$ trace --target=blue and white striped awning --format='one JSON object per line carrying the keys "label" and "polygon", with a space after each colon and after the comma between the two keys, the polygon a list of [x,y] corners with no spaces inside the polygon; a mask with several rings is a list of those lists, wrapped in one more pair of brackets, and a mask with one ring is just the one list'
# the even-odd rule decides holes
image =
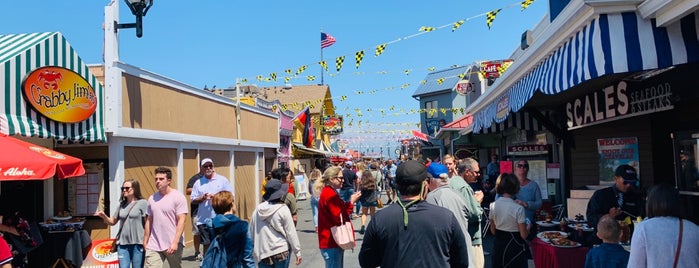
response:
{"label": "blue and white striped awning", "polygon": [[[54,32],[46,33],[18,34],[0,35],[0,99],[0,132],[10,135],[33,136],[44,138],[53,138],[62,143],[81,143],[102,142],[106,141],[104,125],[104,92],[103,87],[70,45],[61,33]],[[21,86],[23,78],[36,69],[45,66],[57,66],[72,70],[87,80],[94,90],[98,101],[96,111],[86,120],[76,123],[64,123],[53,121],[38,113],[27,104],[23,98]]]}
{"label": "blue and white striped awning", "polygon": [[655,19],[646,20],[634,12],[625,12],[612,14],[601,14],[576,33],[548,57],[512,86],[505,94],[486,106],[480,111],[474,111],[474,132],[479,133],[482,128],[489,128],[493,122],[500,123],[507,118],[497,116],[497,106],[500,99],[509,97],[508,109],[515,112],[520,110],[537,91],[547,94],[557,94],[588,80],[611,74],[648,70],[699,61],[699,38],[697,13],[690,14],[668,27],[656,27]]}
{"label": "blue and white striped awning", "polygon": [[[515,112],[511,113],[503,122],[491,124],[489,127],[480,129],[479,134],[483,134],[500,133],[505,130],[511,128],[515,128],[523,130],[536,131],[542,131],[546,130],[546,127],[534,117],[530,116],[529,112],[523,111]],[[543,116],[548,116],[549,112],[545,112]]]}

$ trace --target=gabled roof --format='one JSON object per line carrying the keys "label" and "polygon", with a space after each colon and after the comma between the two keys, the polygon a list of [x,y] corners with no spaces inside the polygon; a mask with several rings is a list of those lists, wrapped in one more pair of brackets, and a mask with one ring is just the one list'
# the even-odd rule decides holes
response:
{"label": "gabled roof", "polygon": [[[466,73],[469,67],[468,65],[459,67],[442,70],[430,73],[425,77],[426,83],[419,86],[412,96],[413,98],[441,91],[452,90],[460,79],[459,75]],[[444,79],[441,84],[437,81],[442,78]]]}
{"label": "gabled roof", "polygon": [[330,115],[334,114],[334,110],[331,93],[328,85],[300,85],[287,88],[282,86],[268,87],[263,87],[259,88],[259,98],[263,99],[267,101],[279,100],[283,105],[287,105],[285,109],[291,110],[297,113],[307,106],[311,105],[310,112],[313,114],[319,114],[324,102],[325,108],[324,115]]}

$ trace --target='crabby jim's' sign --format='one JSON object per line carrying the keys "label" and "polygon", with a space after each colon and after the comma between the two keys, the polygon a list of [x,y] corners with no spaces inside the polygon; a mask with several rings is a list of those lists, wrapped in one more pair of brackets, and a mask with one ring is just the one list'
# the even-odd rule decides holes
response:
{"label": "'crabby jim's' sign", "polygon": [[97,104],[97,100],[95,92],[93,88],[82,76],[75,72],[61,67],[53,66],[48,66],[36,69],[27,75],[23,82],[22,87],[23,94],[27,102],[39,113],[55,121],[66,123],[74,123],[81,122],[87,119],[95,112]]}

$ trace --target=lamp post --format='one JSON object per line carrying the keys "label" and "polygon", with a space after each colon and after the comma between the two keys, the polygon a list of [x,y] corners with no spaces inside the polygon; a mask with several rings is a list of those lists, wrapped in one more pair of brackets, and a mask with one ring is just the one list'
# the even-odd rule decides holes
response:
{"label": "lamp post", "polygon": [[116,33],[118,29],[131,28],[136,28],[136,36],[141,39],[142,35],[142,17],[146,15],[148,10],[153,4],[153,0],[124,0],[127,4],[133,15],[136,16],[136,23],[129,23],[119,24],[116,19],[114,22],[114,32]]}
{"label": "lamp post", "polygon": [[[105,18],[104,25],[104,53],[103,58],[104,62],[105,114],[105,132],[112,133],[113,137],[118,135],[119,129],[122,125],[122,77],[123,67],[119,65],[119,48],[118,29],[125,28],[137,28],[137,37],[142,37],[142,18],[153,4],[153,0],[124,0],[137,18],[137,22],[130,24],[119,24],[119,0],[112,0],[105,6],[104,13]],[[110,138],[108,141],[108,148],[110,183],[113,188],[122,184],[124,180],[124,165],[123,140],[121,141],[117,138]],[[105,203],[105,207],[112,211],[116,210],[121,193],[118,191],[109,191],[109,203]],[[113,225],[110,233],[115,234],[118,230],[117,225]]]}

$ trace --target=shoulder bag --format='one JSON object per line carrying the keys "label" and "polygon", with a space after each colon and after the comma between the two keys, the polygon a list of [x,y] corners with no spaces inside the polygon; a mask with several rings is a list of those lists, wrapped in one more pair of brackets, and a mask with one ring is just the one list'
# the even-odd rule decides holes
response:
{"label": "shoulder bag", "polygon": [[673,266],[675,268],[678,266],[678,262],[681,248],[682,243],[683,231],[683,222],[682,218],[679,218],[679,235],[677,248]]}
{"label": "shoulder bag", "polygon": [[355,246],[355,240],[353,226],[350,221],[346,222],[343,221],[342,212],[340,214],[340,225],[330,227],[333,238],[338,246],[344,250],[353,249]]}
{"label": "shoulder bag", "polygon": [[[125,220],[126,220],[125,218],[123,222],[122,220],[122,223],[116,236],[111,245],[110,252],[115,253],[113,252],[117,252],[117,242],[119,239],[121,233],[125,224]],[[131,210],[135,207],[137,201],[134,201],[130,208],[127,212],[127,214],[126,218],[128,218],[128,214],[129,216]],[[117,213],[117,218],[118,216],[118,211]]]}

